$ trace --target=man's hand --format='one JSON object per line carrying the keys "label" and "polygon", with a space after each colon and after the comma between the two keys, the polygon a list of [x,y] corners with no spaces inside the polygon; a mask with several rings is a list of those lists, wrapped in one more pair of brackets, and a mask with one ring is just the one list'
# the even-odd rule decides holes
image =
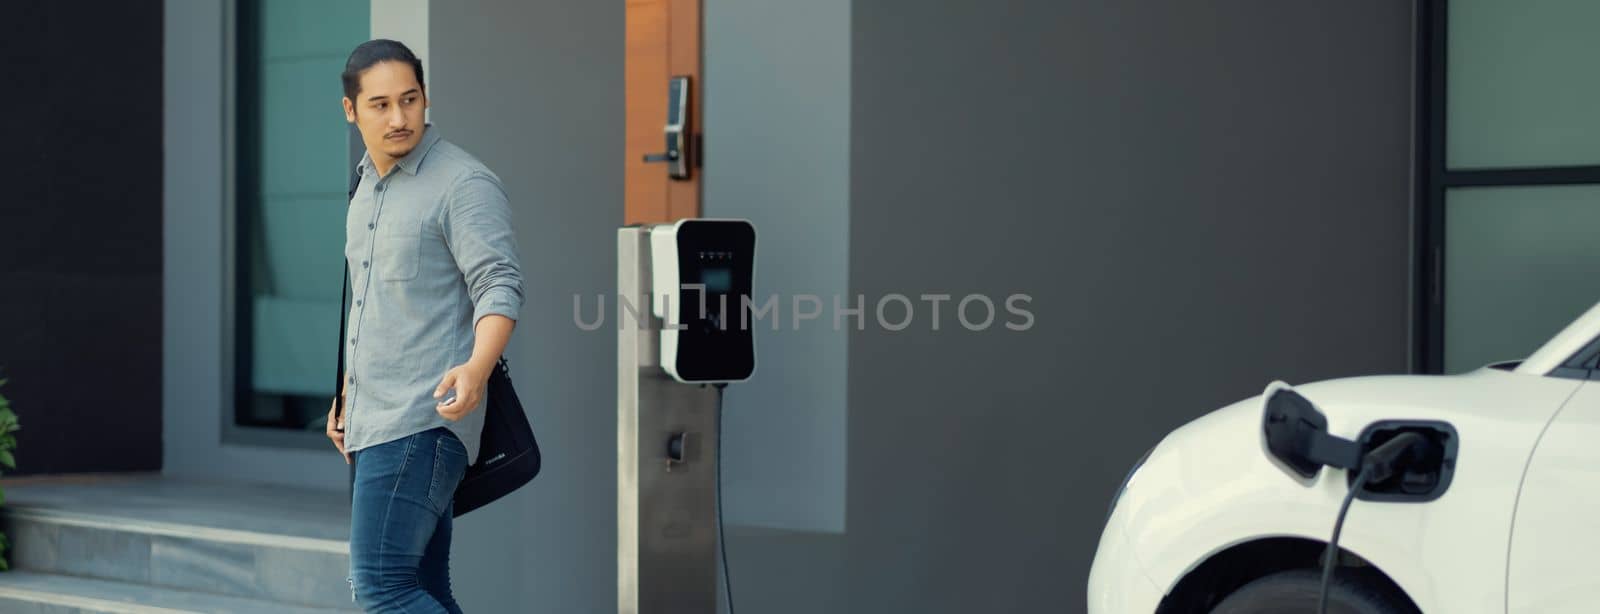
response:
{"label": "man's hand", "polygon": [[450,368],[445,374],[434,392],[433,397],[437,399],[443,398],[447,390],[454,388],[454,396],[436,404],[436,410],[442,417],[453,422],[457,421],[478,406],[483,397],[491,367],[485,367],[469,362]]}
{"label": "man's hand", "polygon": [[[327,436],[332,440],[336,448],[344,457],[347,464],[351,463],[351,458],[344,448],[344,433],[336,430],[335,408],[337,407],[338,399],[335,399],[334,404],[330,405],[327,421],[326,432]],[[337,426],[342,428],[342,417],[338,422]]]}

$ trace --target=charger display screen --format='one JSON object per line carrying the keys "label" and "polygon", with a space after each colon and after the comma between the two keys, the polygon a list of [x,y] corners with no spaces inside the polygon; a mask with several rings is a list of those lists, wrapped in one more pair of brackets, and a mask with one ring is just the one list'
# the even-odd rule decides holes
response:
{"label": "charger display screen", "polygon": [[728,267],[701,267],[701,282],[705,285],[707,293],[713,295],[728,294],[732,287],[732,270]]}

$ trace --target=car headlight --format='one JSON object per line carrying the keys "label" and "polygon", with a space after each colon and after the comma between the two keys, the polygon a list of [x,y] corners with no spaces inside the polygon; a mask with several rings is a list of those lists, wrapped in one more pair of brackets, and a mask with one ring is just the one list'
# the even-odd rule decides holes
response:
{"label": "car headlight", "polygon": [[1157,446],[1152,446],[1135,462],[1126,475],[1117,489],[1110,501],[1107,512],[1107,521],[1108,523],[1121,497],[1134,476],[1145,463],[1154,451]]}

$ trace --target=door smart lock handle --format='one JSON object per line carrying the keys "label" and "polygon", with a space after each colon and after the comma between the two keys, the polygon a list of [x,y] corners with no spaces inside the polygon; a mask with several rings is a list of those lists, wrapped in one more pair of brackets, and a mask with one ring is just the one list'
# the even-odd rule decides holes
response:
{"label": "door smart lock handle", "polygon": [[687,150],[689,146],[689,113],[690,103],[689,94],[690,78],[686,76],[677,76],[669,79],[668,116],[664,129],[666,144],[665,152],[644,155],[643,161],[647,163],[668,163],[669,178],[676,180],[690,180]]}

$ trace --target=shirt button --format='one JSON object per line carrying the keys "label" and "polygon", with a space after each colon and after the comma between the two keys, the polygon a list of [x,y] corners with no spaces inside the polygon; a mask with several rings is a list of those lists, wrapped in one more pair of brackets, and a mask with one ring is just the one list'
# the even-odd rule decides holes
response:
{"label": "shirt button", "polygon": [[354,337],[352,337],[350,341],[350,343],[352,346],[356,345],[356,338]]}
{"label": "shirt button", "polygon": [[374,190],[378,192],[382,192],[384,188],[383,184],[379,184],[375,186]]}
{"label": "shirt button", "polygon": [[352,385],[356,384],[356,379],[354,375],[353,374],[348,376],[348,383]]}
{"label": "shirt button", "polygon": [[368,261],[365,261],[365,259],[362,263],[363,268],[368,268]]}
{"label": "shirt button", "polygon": [[369,223],[368,226],[369,229],[372,229],[376,226],[372,223]]}
{"label": "shirt button", "polygon": [[362,301],[361,299],[357,299],[355,302],[355,303],[358,307],[362,305]]}

